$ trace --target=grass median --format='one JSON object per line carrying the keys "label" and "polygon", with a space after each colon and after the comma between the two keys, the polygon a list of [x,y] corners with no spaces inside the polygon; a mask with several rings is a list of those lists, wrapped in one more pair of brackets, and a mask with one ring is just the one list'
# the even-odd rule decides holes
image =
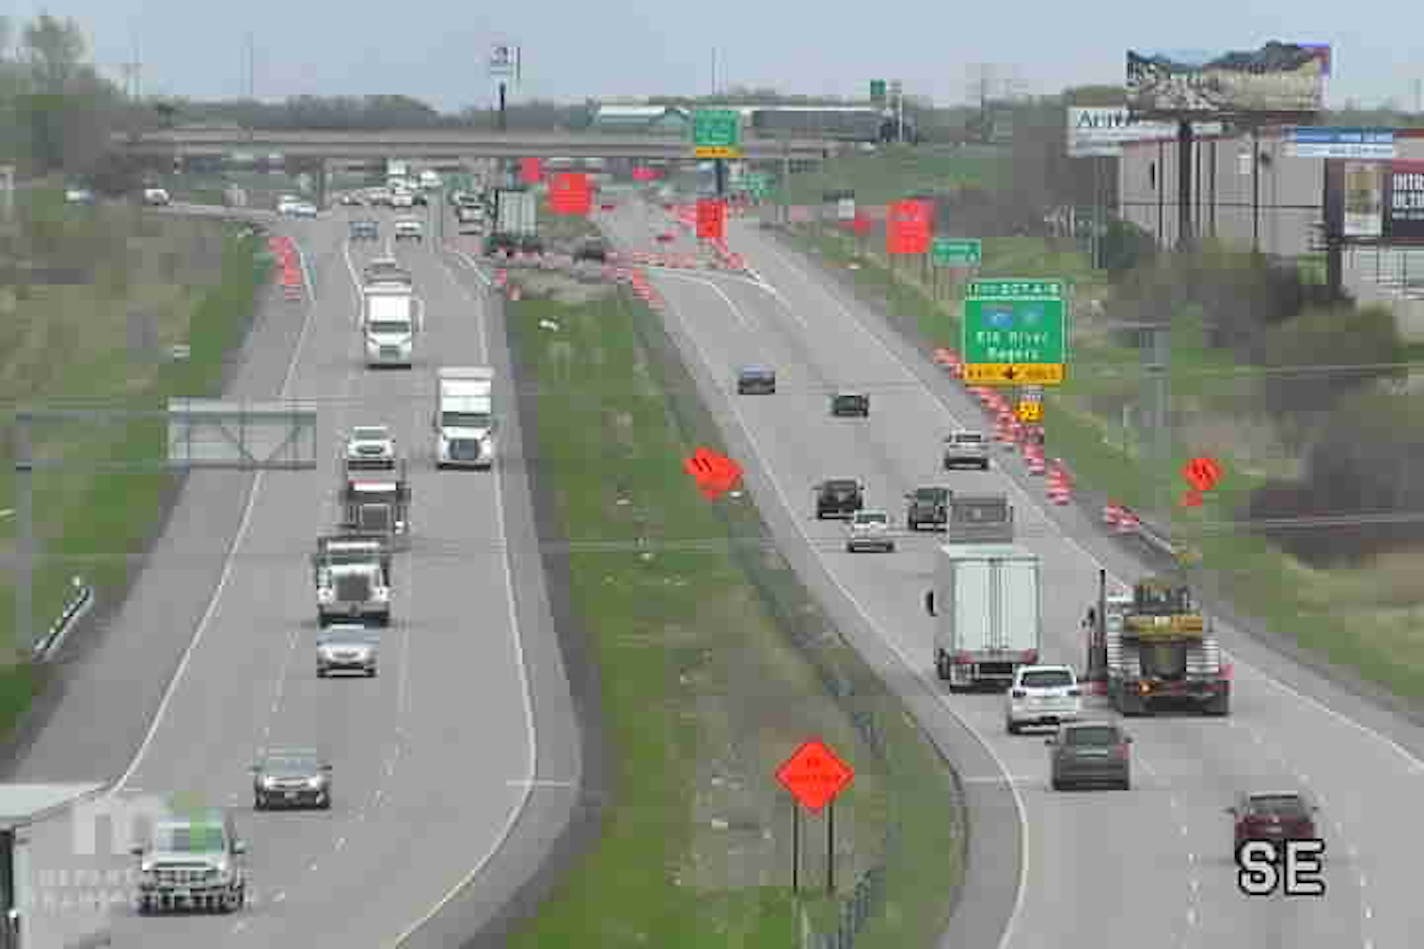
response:
{"label": "grass median", "polygon": [[654,314],[617,292],[575,304],[530,295],[507,309],[522,385],[537,386],[537,455],[557,501],[559,523],[570,546],[571,595],[598,664],[611,760],[611,799],[598,842],[508,945],[637,945],[707,947],[796,945],[803,924],[825,932],[839,910],[824,895],[824,818],[803,818],[803,890],[799,902],[790,891],[791,806],[772,773],[801,740],[819,734],[858,770],[855,782],[837,802],[837,874],[844,892],[868,871],[884,867],[886,901],[863,929],[858,946],[927,946],[943,927],[962,866],[963,838],[951,776],[937,754],[817,608],[773,546],[748,496],[705,500],[682,469],[682,460],[700,446],[721,450],[716,430]]}
{"label": "grass median", "polygon": [[[1119,407],[1136,402],[1143,383],[1140,352],[1118,345],[1086,320],[1076,325],[1068,382],[1045,395],[1046,453],[1064,459],[1075,474],[1077,494],[1114,499],[1143,512],[1152,511],[1171,525],[1174,540],[1191,551],[1196,581],[1277,636],[1340,668],[1414,702],[1424,698],[1424,638],[1418,634],[1419,587],[1416,580],[1424,554],[1406,551],[1381,556],[1357,568],[1313,569],[1261,538],[1234,526],[1235,513],[1266,478],[1292,475],[1299,460],[1283,448],[1259,408],[1259,374],[1204,344],[1199,321],[1189,314],[1174,323],[1169,378],[1175,409],[1169,456],[1165,462],[1145,458],[1132,424],[1125,424]],[[960,348],[957,298],[951,293],[934,294],[918,279],[919,269],[900,265],[893,279],[883,256],[848,236],[812,225],[795,228],[789,239],[829,268],[853,274],[856,292],[929,345]],[[1078,302],[1106,292],[1104,276],[1089,269],[1085,255],[1053,250],[1045,240],[1015,238],[984,241],[985,276],[1060,276],[1069,279]],[[1178,499],[1186,487],[1178,472],[1190,457],[1214,455],[1229,474],[1198,508],[1183,508]]]}
{"label": "grass median", "polygon": [[[0,397],[42,408],[54,406],[155,411],[172,395],[218,395],[226,358],[242,341],[264,271],[257,261],[258,243],[216,222],[156,218],[130,209],[105,209],[73,229],[79,240],[116,240],[119,249],[101,260],[91,281],[73,285],[34,285],[7,298],[10,342],[0,363]],[[97,416],[59,421],[40,419],[31,424],[34,455],[58,466],[37,468],[33,483],[33,513],[39,552],[33,582],[33,631],[42,636],[74,593],[70,578],[79,577],[94,588],[99,603],[124,597],[139,557],[157,529],[177,476],[162,470],[167,428],[160,418]],[[27,644],[15,642],[13,574],[0,581],[0,615],[8,628],[9,661],[0,672],[0,733],[8,734],[40,684],[42,670],[27,662]],[[7,443],[0,506],[14,507],[13,453]],[[6,518],[0,542],[8,553],[14,549],[14,516]],[[182,341],[191,347],[187,361],[173,361],[167,348]],[[116,463],[130,470],[99,470]]]}

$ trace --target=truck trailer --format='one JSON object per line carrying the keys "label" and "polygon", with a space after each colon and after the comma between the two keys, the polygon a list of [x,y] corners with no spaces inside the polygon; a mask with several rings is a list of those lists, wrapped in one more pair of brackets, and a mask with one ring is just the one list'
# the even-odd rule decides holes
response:
{"label": "truck trailer", "polygon": [[939,678],[950,683],[951,692],[987,685],[1002,689],[1008,687],[1018,666],[1036,664],[1041,648],[1041,605],[1039,556],[1025,547],[1006,543],[958,544],[941,544],[935,553],[934,586],[925,596],[926,611],[934,618],[935,667]]}

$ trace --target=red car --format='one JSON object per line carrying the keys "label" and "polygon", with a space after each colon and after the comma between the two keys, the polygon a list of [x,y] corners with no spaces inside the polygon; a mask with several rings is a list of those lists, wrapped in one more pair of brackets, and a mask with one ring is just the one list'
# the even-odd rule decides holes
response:
{"label": "red car", "polygon": [[656,240],[660,243],[669,243],[675,240],[675,235],[670,232],[665,232],[657,235]]}
{"label": "red car", "polygon": [[1298,792],[1262,792],[1241,794],[1235,805],[1224,810],[1234,817],[1234,851],[1246,840],[1301,840],[1318,838],[1315,815],[1319,809]]}

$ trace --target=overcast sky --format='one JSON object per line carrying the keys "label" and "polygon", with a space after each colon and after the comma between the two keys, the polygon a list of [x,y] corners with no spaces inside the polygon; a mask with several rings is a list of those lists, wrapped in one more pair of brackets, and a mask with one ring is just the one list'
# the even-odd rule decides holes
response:
{"label": "overcast sky", "polygon": [[1199,0],[1191,4],[1112,0],[1076,4],[1051,0],[1005,2],[831,2],[727,0],[693,3],[641,0],[483,4],[464,0],[425,0],[408,5],[328,0],[243,0],[222,4],[189,0],[68,0],[61,6],[15,0],[14,14],[73,16],[88,33],[96,60],[113,72],[137,50],[145,92],[208,98],[239,96],[246,87],[244,36],[253,36],[257,96],[402,93],[446,109],[489,103],[494,93],[484,65],[492,42],[503,40],[523,47],[523,81],[511,96],[569,98],[710,92],[714,48],[719,49],[721,85],[774,86],[788,92],[864,96],[869,78],[901,78],[908,92],[947,102],[965,101],[972,63],[996,63],[1028,92],[1050,93],[1072,84],[1121,81],[1126,49],[1252,49],[1267,40],[1331,43],[1336,59],[1328,97],[1334,106],[1351,97],[1372,104],[1392,95],[1403,108],[1415,107],[1415,79],[1424,79],[1416,27],[1424,21],[1416,0],[1378,0],[1379,6],[1360,7],[1337,0]]}

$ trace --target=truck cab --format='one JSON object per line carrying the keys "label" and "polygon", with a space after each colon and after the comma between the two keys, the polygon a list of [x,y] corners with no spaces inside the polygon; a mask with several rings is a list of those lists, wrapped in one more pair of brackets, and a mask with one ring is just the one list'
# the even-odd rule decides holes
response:
{"label": "truck cab", "polygon": [[917,531],[926,526],[933,530],[944,530],[948,522],[951,493],[948,488],[941,486],[922,486],[905,495],[907,506],[907,528],[912,531]]}
{"label": "truck cab", "polygon": [[828,518],[852,519],[853,515],[864,507],[865,484],[857,479],[847,478],[832,478],[824,481],[815,486],[815,516],[818,520]]}
{"label": "truck cab", "polygon": [[420,302],[407,285],[368,285],[363,292],[363,325],[367,366],[399,366],[409,368],[413,363],[413,348],[420,321]]}
{"label": "truck cab", "polygon": [[131,852],[138,862],[138,909],[140,913],[181,909],[197,909],[230,913],[240,909],[245,903],[246,870],[242,860],[247,845],[237,835],[231,815],[221,808],[174,809],[156,819],[146,842],[132,848]]}
{"label": "truck cab", "polygon": [[437,373],[437,405],[432,421],[436,441],[435,450],[437,468],[454,467],[490,468],[494,462],[496,450],[496,423],[493,400],[493,370],[487,367],[443,367]]}
{"label": "truck cab", "polygon": [[317,551],[311,556],[317,597],[319,626],[324,627],[339,619],[388,625],[390,617],[391,582],[391,550],[388,539],[378,534],[342,534],[318,539]]}
{"label": "truck cab", "polygon": [[1004,494],[969,495],[955,492],[948,502],[947,541],[951,543],[1011,543],[1014,539],[1013,509]]}

